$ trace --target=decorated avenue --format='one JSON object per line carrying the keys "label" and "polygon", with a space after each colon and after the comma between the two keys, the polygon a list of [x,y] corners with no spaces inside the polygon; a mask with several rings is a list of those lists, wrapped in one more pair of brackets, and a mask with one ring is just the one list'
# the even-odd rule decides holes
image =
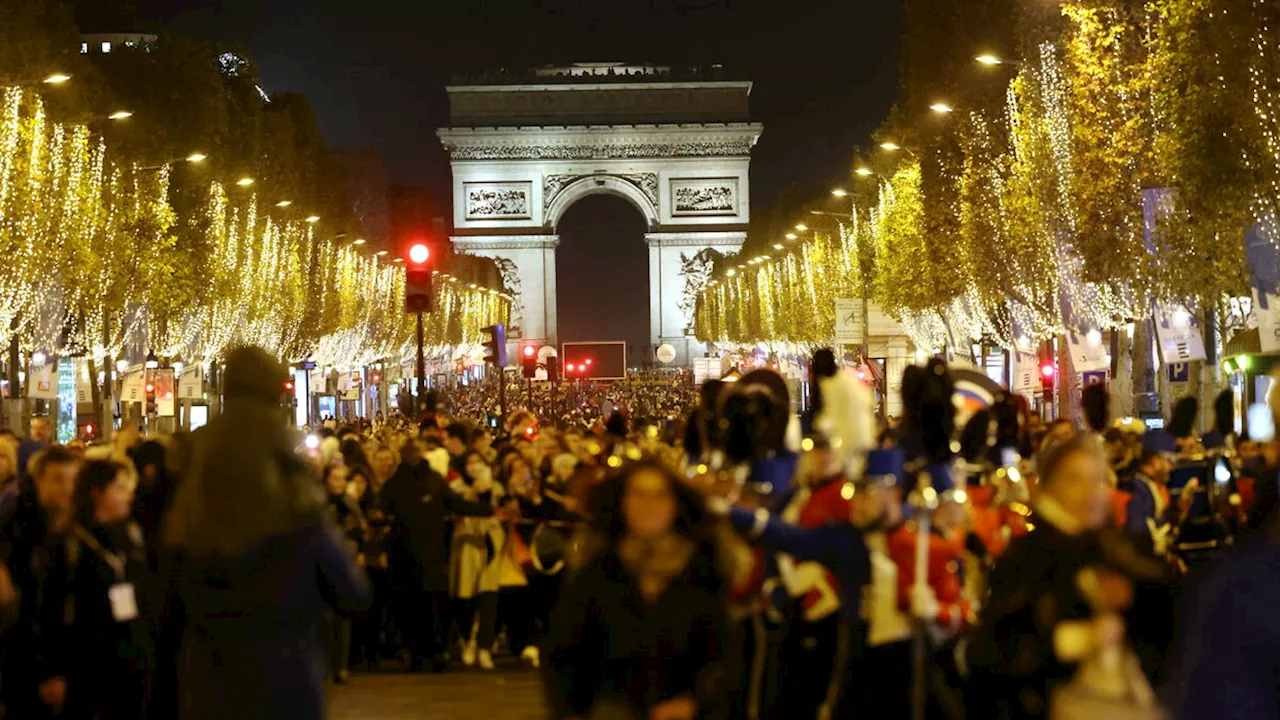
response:
{"label": "decorated avenue", "polygon": [[1280,47],[1280,7],[1270,0],[901,0],[878,3],[645,0],[392,3],[24,0],[0,5],[0,720],[452,720],[1271,720],[1280,715],[1280,436]]}

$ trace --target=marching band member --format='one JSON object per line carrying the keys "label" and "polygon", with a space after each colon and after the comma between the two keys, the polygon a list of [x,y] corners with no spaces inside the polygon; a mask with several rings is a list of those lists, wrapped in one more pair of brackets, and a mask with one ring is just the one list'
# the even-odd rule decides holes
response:
{"label": "marching band member", "polygon": [[[774,513],[764,506],[753,509],[739,506],[728,513],[735,527],[761,544],[766,578],[761,589],[777,635],[775,668],[766,674],[759,666],[751,678],[755,686],[765,676],[777,677],[777,694],[752,691],[760,717],[830,718],[846,713],[849,706],[841,701],[847,681],[861,589],[868,577],[866,549],[858,530],[850,524],[853,487],[845,482],[848,468],[862,466],[861,452],[873,443],[872,400],[869,390],[846,371],[823,380],[824,412],[813,422],[819,433],[805,441],[808,451],[803,457],[792,489],[773,500]],[[779,487],[776,477],[766,479],[769,489]]]}
{"label": "marching band member", "polygon": [[1172,434],[1154,429],[1143,436],[1143,451],[1135,466],[1133,474],[1121,487],[1132,496],[1127,507],[1125,530],[1138,540],[1139,544],[1159,556],[1164,556],[1172,546],[1179,524],[1189,511],[1198,482],[1193,479],[1184,487],[1177,504],[1171,502],[1168,484],[1178,443]]}

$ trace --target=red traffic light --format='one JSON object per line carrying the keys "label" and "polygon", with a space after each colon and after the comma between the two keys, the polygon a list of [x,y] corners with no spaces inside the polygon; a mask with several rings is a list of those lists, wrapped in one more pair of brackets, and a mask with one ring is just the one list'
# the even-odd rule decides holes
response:
{"label": "red traffic light", "polygon": [[1056,373],[1056,369],[1053,365],[1049,364],[1041,365],[1041,374],[1045,379],[1053,378]]}
{"label": "red traffic light", "polygon": [[592,359],[589,358],[585,360],[585,365],[589,366],[593,363]]}
{"label": "red traffic light", "polygon": [[145,391],[149,394],[155,392],[155,386],[151,383],[147,383],[145,387]]}
{"label": "red traffic light", "polygon": [[285,390],[292,391],[296,387],[292,381],[285,381],[284,386]]}
{"label": "red traffic light", "polygon": [[424,243],[417,243],[412,245],[409,251],[409,258],[413,263],[420,264],[426,263],[430,256],[429,248]]}
{"label": "red traffic light", "polygon": [[525,357],[533,357],[536,351],[533,346],[524,346],[523,353]]}
{"label": "red traffic light", "polygon": [[567,364],[566,363],[565,369],[567,373],[572,373],[575,369],[575,365],[571,363]]}

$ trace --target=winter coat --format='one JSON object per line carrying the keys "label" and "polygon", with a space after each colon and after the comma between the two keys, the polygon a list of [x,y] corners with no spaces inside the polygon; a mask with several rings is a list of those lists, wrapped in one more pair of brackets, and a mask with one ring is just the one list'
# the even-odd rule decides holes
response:
{"label": "winter coat", "polygon": [[[456,519],[450,550],[450,594],[458,599],[469,599],[483,593],[496,592],[502,587],[503,558],[507,555],[507,534],[501,521],[493,517],[465,517]],[[450,490],[469,502],[495,507],[500,504],[504,496],[502,487],[494,482],[489,492],[479,493],[462,479],[456,479],[450,485]]]}
{"label": "winter coat", "polygon": [[[348,613],[365,608],[372,599],[368,579],[356,565],[343,535],[326,520],[323,495],[313,473],[296,454],[297,438],[282,422],[279,407],[266,397],[279,389],[265,372],[247,374],[236,383],[229,358],[224,412],[191,436],[191,452],[163,524],[161,569],[170,582],[164,611],[161,660],[173,666],[159,668],[157,690],[177,685],[178,698],[161,702],[178,706],[152,716],[185,720],[322,719],[327,659],[321,629],[329,608]],[[263,382],[257,395],[240,395],[248,381]]]}
{"label": "winter coat", "polygon": [[392,535],[390,567],[392,572],[421,586],[421,590],[428,592],[446,592],[449,588],[449,553],[447,541],[448,524],[447,517],[451,514],[480,517],[492,516],[492,506],[466,500],[450,490],[442,476],[434,472],[424,460],[413,465],[402,463],[384,486],[381,493],[383,508],[391,517]]}
{"label": "winter coat", "polygon": [[1064,620],[1082,620],[1091,617],[1091,609],[1076,587],[1076,574],[1100,555],[1097,534],[1067,535],[1048,522],[1037,519],[1035,531],[1012,542],[1004,555],[996,563],[990,578],[990,597],[980,616],[979,626],[969,645],[968,662],[974,677],[974,698],[981,708],[971,706],[972,716],[1003,720],[1045,717],[1052,690],[1072,677],[1076,665],[1060,662],[1054,654],[1052,637],[1055,627]]}
{"label": "winter coat", "polygon": [[8,514],[0,519],[0,554],[9,569],[18,597],[17,617],[5,617],[7,625],[0,640],[0,678],[4,678],[0,689],[4,703],[11,713],[18,714],[39,704],[36,694],[36,686],[43,678],[39,678],[39,663],[32,660],[39,657],[40,648],[37,617],[39,592],[52,563],[56,541],[49,529],[46,514],[37,501],[34,487],[18,492]]}
{"label": "winter coat", "polygon": [[[62,677],[67,682],[67,698],[61,716],[69,720],[118,718],[122,720],[141,717],[148,700],[153,663],[156,604],[156,588],[140,525],[131,523],[75,529],[60,541],[40,597],[41,678]],[[113,614],[111,592],[122,584],[132,588],[137,616],[121,622]]]}
{"label": "winter coat", "polygon": [[[711,547],[687,547],[692,541],[677,539],[684,547],[660,549],[635,561],[616,544],[591,561],[566,583],[554,613],[543,653],[543,673],[553,718],[586,717],[604,707],[625,705],[635,717],[646,717],[657,704],[684,695],[692,695],[699,703],[699,717],[715,717],[716,704],[729,695],[728,684],[734,676],[724,649],[730,645],[723,580],[718,576]],[[651,602],[641,596],[639,578],[652,571],[669,577],[669,585]]]}
{"label": "winter coat", "polygon": [[178,558],[176,567],[177,591],[187,623],[179,656],[181,705],[180,720],[275,720],[279,718],[318,720],[324,717],[324,692],[326,677],[326,649],[322,630],[328,608],[351,613],[367,607],[372,598],[368,580],[352,561],[346,540],[337,528],[319,522],[285,535],[272,537],[238,557],[225,561]]}

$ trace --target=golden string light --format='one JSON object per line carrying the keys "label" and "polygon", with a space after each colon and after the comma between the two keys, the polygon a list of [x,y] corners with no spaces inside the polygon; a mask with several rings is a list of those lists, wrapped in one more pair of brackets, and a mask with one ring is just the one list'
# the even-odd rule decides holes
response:
{"label": "golden string light", "polygon": [[[215,359],[237,343],[257,343],[289,360],[322,354],[325,364],[352,366],[407,356],[413,326],[404,311],[404,269],[380,264],[377,258],[322,238],[310,218],[282,222],[261,211],[258,197],[247,184],[231,199],[221,183],[211,183],[190,224],[203,229],[192,246],[178,245],[174,229],[180,221],[169,202],[169,167],[145,168],[118,156],[85,126],[49,122],[38,94],[18,88],[0,88],[0,251],[7,261],[0,267],[0,342],[18,335],[24,346],[50,352],[83,351],[98,361],[121,352],[127,340],[143,332],[148,348],[163,356],[181,356],[189,362]],[[476,341],[483,326],[508,320],[510,298],[482,287],[437,287],[437,312],[431,315],[431,338],[440,346]]]}

